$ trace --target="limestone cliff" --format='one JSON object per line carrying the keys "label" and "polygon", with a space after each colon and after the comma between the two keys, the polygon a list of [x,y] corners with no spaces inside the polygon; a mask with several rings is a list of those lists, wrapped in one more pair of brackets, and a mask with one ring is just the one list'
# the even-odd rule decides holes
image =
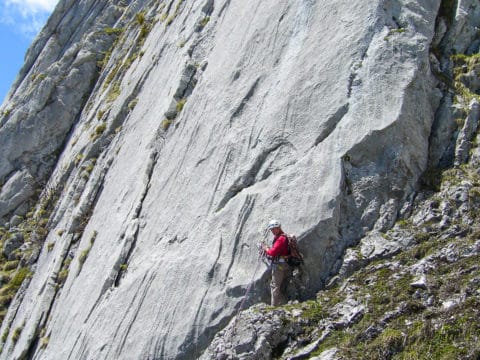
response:
{"label": "limestone cliff", "polygon": [[[8,259],[3,304],[9,306],[0,330],[3,346],[0,359],[196,359],[237,311],[257,260],[256,245],[262,238],[266,221],[273,217],[281,219],[286,231],[296,233],[306,258],[304,280],[298,299],[312,298],[341,269],[345,250],[372,231],[387,231],[406,212],[426,167],[448,166],[463,153],[467,158],[469,138],[477,128],[459,128],[458,118],[449,88],[450,53],[478,53],[479,6],[476,1],[404,0],[353,1],[153,0],[62,0],[28,52],[25,63],[3,107],[0,122],[0,213],[4,256]],[[267,269],[263,267],[247,305],[267,300]],[[465,146],[454,146],[457,137]]]}

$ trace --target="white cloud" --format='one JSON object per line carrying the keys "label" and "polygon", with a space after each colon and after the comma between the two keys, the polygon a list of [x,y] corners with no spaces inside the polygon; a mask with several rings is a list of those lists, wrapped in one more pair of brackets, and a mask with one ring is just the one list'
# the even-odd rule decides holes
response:
{"label": "white cloud", "polygon": [[28,13],[42,12],[51,12],[54,8],[58,0],[4,0],[7,6],[16,6]]}
{"label": "white cloud", "polygon": [[55,7],[58,1],[59,0],[0,0],[0,22],[14,28],[15,31],[29,38],[33,38],[41,29],[45,23],[48,17]]}

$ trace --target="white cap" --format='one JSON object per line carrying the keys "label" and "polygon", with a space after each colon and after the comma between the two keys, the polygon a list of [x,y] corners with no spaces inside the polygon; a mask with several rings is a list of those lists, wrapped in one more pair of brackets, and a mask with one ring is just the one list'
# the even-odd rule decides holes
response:
{"label": "white cap", "polygon": [[281,225],[279,221],[277,220],[270,220],[270,222],[268,224],[267,229],[271,230],[271,229],[280,227]]}

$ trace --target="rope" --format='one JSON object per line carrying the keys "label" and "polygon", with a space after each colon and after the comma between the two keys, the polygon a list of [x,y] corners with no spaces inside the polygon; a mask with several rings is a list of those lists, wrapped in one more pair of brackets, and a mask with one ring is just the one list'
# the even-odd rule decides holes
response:
{"label": "rope", "polygon": [[[260,247],[259,252],[259,254],[256,266],[251,280],[247,288],[244,296],[237,311],[234,322],[232,326],[232,334],[235,334],[236,326],[238,320],[239,314],[241,311],[244,305],[253,286],[257,272],[258,272],[260,265],[264,256],[264,253]],[[262,243],[264,242],[268,234],[266,231],[264,239]]]}
{"label": "rope", "polygon": [[262,255],[260,255],[258,259],[256,267],[250,283],[247,289],[243,299],[237,312],[237,316],[243,307],[246,300],[250,291],[253,286],[255,279],[255,277],[261,263],[261,261]]}
{"label": "rope", "polygon": [[261,263],[262,254],[260,254],[251,280],[247,288],[244,296],[237,311],[234,322],[232,326],[232,335],[234,335],[236,331],[236,327],[239,316],[240,313],[247,299],[251,289],[253,286],[255,279],[255,277]]}

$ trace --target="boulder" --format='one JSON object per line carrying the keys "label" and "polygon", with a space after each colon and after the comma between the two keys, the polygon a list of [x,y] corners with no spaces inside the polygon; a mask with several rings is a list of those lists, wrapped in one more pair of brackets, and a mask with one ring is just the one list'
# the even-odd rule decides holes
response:
{"label": "boulder", "polygon": [[16,172],[11,176],[1,188],[0,197],[0,218],[8,214],[17,208],[33,196],[36,186],[35,178],[25,169],[24,170]]}
{"label": "boulder", "polygon": [[10,225],[11,227],[15,227],[21,224],[23,220],[23,218],[21,216],[15,215],[10,219]]}
{"label": "boulder", "polygon": [[14,260],[18,257],[17,256],[14,252],[22,246],[24,239],[23,240],[23,235],[20,233],[13,233],[4,241],[3,248],[2,250],[4,255],[10,262],[10,260]]}

